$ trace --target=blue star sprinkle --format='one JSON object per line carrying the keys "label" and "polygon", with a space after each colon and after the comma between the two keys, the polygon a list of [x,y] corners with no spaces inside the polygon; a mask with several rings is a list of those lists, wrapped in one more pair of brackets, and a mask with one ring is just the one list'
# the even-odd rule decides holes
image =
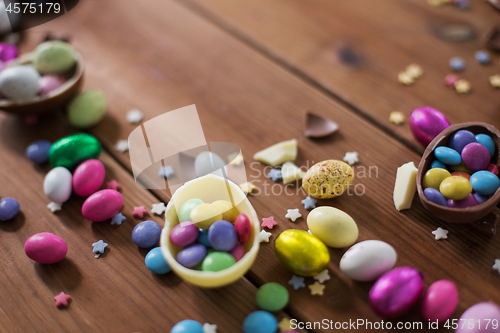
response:
{"label": "blue star sprinkle", "polygon": [[449,64],[450,68],[455,71],[461,71],[465,70],[465,63],[463,59],[459,57],[454,57],[450,59]]}
{"label": "blue star sprinkle", "polygon": [[98,242],[92,244],[93,248],[93,252],[96,253],[96,260],[103,252],[104,254],[105,249],[108,245],[108,244],[103,242],[103,240],[99,240]]}
{"label": "blue star sprinkle", "polygon": [[158,174],[162,177],[167,178],[167,179],[174,175],[175,173],[173,169],[169,164],[168,166],[162,167],[160,169]]}
{"label": "blue star sprinkle", "polygon": [[269,173],[266,175],[274,181],[276,182],[282,179],[282,172],[280,170],[276,169],[271,169]]}
{"label": "blue star sprinkle", "polygon": [[111,221],[111,225],[121,225],[126,218],[127,217],[124,217],[122,213],[117,213],[117,214],[113,216]]}
{"label": "blue star sprinkle", "polygon": [[291,279],[292,280],[289,280],[288,284],[292,286],[294,290],[297,290],[301,288],[305,287],[304,278],[305,277],[301,277],[294,275],[293,275]]}
{"label": "blue star sprinkle", "polygon": [[483,50],[480,50],[475,52],[475,58],[479,63],[484,64],[488,64],[491,62],[491,58],[489,53],[488,52]]}
{"label": "blue star sprinkle", "polygon": [[304,206],[304,208],[308,210],[311,209],[316,208],[316,204],[317,200],[313,199],[308,196],[303,200],[301,201]]}
{"label": "blue star sprinkle", "polygon": [[468,0],[458,0],[454,1],[455,6],[462,10],[466,10],[470,8],[470,4]]}

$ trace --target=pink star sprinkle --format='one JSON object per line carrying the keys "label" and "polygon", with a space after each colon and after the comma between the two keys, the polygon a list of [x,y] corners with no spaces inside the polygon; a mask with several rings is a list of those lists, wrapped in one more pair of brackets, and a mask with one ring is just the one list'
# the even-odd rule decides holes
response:
{"label": "pink star sprinkle", "polygon": [[274,226],[278,224],[274,219],[274,217],[272,216],[268,218],[263,218],[262,221],[263,221],[261,225],[263,227],[267,227],[269,229],[273,229]]}
{"label": "pink star sprinkle", "polygon": [[148,212],[143,205],[138,207],[134,207],[132,215],[136,218],[143,218],[145,214],[148,214]]}
{"label": "pink star sprinkle", "polygon": [[450,87],[454,87],[455,84],[459,79],[456,75],[450,74],[445,77],[445,84]]}
{"label": "pink star sprinkle", "polygon": [[106,183],[107,190],[108,189],[112,189],[118,191],[120,188],[121,190],[121,185],[115,180],[111,180],[111,181]]}
{"label": "pink star sprinkle", "polygon": [[54,299],[56,303],[56,307],[64,306],[68,306],[68,302],[71,298],[71,296],[66,294],[63,292],[61,292],[61,293],[55,296]]}

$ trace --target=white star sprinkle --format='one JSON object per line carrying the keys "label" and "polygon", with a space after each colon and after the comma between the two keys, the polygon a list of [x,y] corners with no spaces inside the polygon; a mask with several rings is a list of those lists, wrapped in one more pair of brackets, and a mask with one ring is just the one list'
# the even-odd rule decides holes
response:
{"label": "white star sprinkle", "polygon": [[327,269],[325,269],[320,273],[314,276],[313,277],[313,278],[321,283],[323,283],[328,280],[330,279],[329,273]]}
{"label": "white star sprinkle", "polygon": [[134,110],[131,110],[127,113],[126,118],[128,122],[134,124],[138,123],[142,120],[144,116],[142,112],[141,111],[137,109],[132,109]]}
{"label": "white star sprinkle", "polygon": [[162,167],[164,166],[160,167],[159,173],[158,173],[160,177],[167,178],[167,179],[174,175],[175,173],[173,169],[170,165],[166,165],[168,166]]}
{"label": "white star sprinkle", "polygon": [[311,231],[309,230],[308,229],[308,233],[312,235],[313,235]]}
{"label": "white star sprinkle", "polygon": [[269,242],[269,240],[272,234],[269,232],[264,231],[266,230],[261,230],[258,237],[259,237],[259,241],[262,243],[263,242]]}
{"label": "white star sprinkle", "polygon": [[229,163],[229,165],[239,166],[240,165],[243,163],[243,157],[241,153],[239,153],[235,152],[235,153],[230,154],[227,156]]}
{"label": "white star sprinkle", "polygon": [[301,277],[294,275],[293,275],[291,279],[288,282],[288,284],[292,286],[294,290],[297,290],[301,288],[305,287],[304,278],[305,277]]}
{"label": "white star sprinkle", "polygon": [[492,267],[492,269],[497,270],[500,275],[500,259],[495,259],[495,263]]}
{"label": "white star sprinkle", "polygon": [[122,153],[123,153],[129,150],[128,140],[119,140],[114,148],[118,151]]}
{"label": "white star sprinkle", "polygon": [[160,215],[164,212],[166,208],[164,203],[162,202],[161,202],[157,204],[153,204],[152,207],[151,213],[156,213],[154,214]]}
{"label": "white star sprinkle", "polygon": [[287,209],[287,215],[286,213],[285,217],[291,219],[291,221],[295,222],[296,220],[302,216],[298,209]]}
{"label": "white star sprinkle", "polygon": [[54,213],[55,212],[61,210],[61,206],[63,205],[58,203],[52,202],[48,204],[47,207],[48,208]]}
{"label": "white star sprinkle", "polygon": [[346,152],[345,157],[344,155],[343,161],[347,163],[352,166],[353,165],[359,162],[359,157],[357,152]]}
{"label": "white star sprinkle", "polygon": [[203,326],[203,332],[206,333],[217,333],[217,325],[213,324],[205,323]]}
{"label": "white star sprinkle", "polygon": [[448,238],[447,233],[448,235],[448,230],[443,229],[441,227],[437,227],[439,228],[431,233],[435,235],[435,240],[446,239]]}

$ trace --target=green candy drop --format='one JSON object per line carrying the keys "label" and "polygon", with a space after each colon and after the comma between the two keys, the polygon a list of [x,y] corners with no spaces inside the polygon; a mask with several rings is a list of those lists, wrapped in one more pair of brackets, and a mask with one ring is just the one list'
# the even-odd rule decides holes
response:
{"label": "green candy drop", "polygon": [[209,271],[216,272],[221,271],[230,267],[234,265],[236,262],[234,258],[231,254],[224,252],[212,252],[206,256],[202,263],[202,271]]}
{"label": "green candy drop", "polygon": [[278,283],[272,282],[263,285],[259,288],[256,294],[256,300],[257,304],[261,309],[272,312],[280,311],[287,306],[289,299],[289,294],[287,289],[282,285]]}

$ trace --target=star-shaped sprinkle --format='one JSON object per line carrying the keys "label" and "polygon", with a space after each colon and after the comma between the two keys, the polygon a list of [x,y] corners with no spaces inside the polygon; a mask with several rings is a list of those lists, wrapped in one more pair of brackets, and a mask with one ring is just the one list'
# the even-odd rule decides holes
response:
{"label": "star-shaped sprinkle", "polygon": [[294,209],[287,209],[287,215],[286,213],[285,217],[290,219],[290,220],[294,222],[299,218],[302,216],[298,208]]}
{"label": "star-shaped sprinkle", "polygon": [[325,269],[320,273],[314,276],[313,277],[313,278],[321,283],[323,283],[328,280],[330,279],[329,273],[327,269]]}
{"label": "star-shaped sprinkle", "polygon": [[359,157],[357,152],[346,152],[345,157],[344,155],[343,161],[347,163],[352,166],[359,162]]}
{"label": "star-shaped sprinkle", "polygon": [[124,153],[129,150],[128,140],[119,140],[116,145],[115,148],[118,152]]}
{"label": "star-shaped sprinkle", "polygon": [[168,166],[164,166],[160,167],[159,173],[159,177],[160,176],[164,178],[168,178],[167,179],[173,176],[175,173],[173,169],[169,164]]}
{"label": "star-shaped sprinkle", "polygon": [[455,71],[461,71],[465,70],[465,62],[462,58],[458,57],[454,57],[450,59],[449,64],[450,68]]}
{"label": "star-shaped sprinkle", "polygon": [[143,218],[145,214],[148,214],[148,212],[143,205],[138,207],[134,207],[133,210],[133,214],[132,212],[133,217],[138,218]]}
{"label": "star-shaped sprinkle", "polygon": [[492,265],[492,269],[497,270],[500,275],[500,259],[495,259],[495,262],[493,266]]}
{"label": "star-shaped sprinkle", "polygon": [[118,191],[120,188],[121,190],[121,185],[115,180],[114,179],[106,183],[106,188]]}
{"label": "star-shaped sprinkle", "polygon": [[290,319],[286,318],[284,318],[278,323],[278,327],[281,333],[282,332],[288,332],[292,330],[292,326],[290,322]]}
{"label": "star-shaped sprinkle", "polygon": [[68,302],[71,298],[71,296],[66,294],[63,292],[60,293],[54,297],[54,299],[56,303],[56,307],[64,306],[68,306]]}
{"label": "star-shaped sprinkle", "polygon": [[427,0],[428,4],[429,4],[436,7],[441,6],[445,4],[451,3],[453,1],[451,0]]}
{"label": "star-shaped sprinkle", "polygon": [[480,50],[475,52],[475,59],[481,64],[488,64],[491,62],[491,58],[489,53],[487,51],[483,50]]}
{"label": "star-shaped sprinkle", "polygon": [[251,182],[247,182],[239,185],[242,191],[247,194],[251,194],[256,187]]}
{"label": "star-shaped sprinkle", "polygon": [[276,182],[282,179],[282,174],[281,170],[276,169],[272,168],[268,174],[266,175],[270,178],[275,182]]}
{"label": "star-shaped sprinkle", "polygon": [[93,248],[93,253],[97,254],[95,256],[96,260],[103,252],[104,254],[105,248],[109,245],[106,243],[102,241],[104,240],[99,240],[99,241],[92,244]]}
{"label": "star-shaped sprinkle", "polygon": [[412,64],[406,67],[406,72],[410,77],[414,79],[419,78],[423,75],[423,71],[422,67],[417,64]]}
{"label": "star-shaped sprinkle", "polygon": [[278,224],[274,219],[273,215],[268,218],[263,218],[262,221],[263,221],[261,225],[263,227],[267,227],[269,229],[273,229],[274,226]]}
{"label": "star-shaped sprinkle", "polygon": [[126,218],[122,213],[118,213],[112,217],[111,221],[111,225],[121,225]]}
{"label": "star-shaped sprinkle", "polygon": [[450,87],[454,87],[456,83],[459,79],[460,78],[455,75],[451,74],[447,74],[444,80],[446,85]]}
{"label": "star-shaped sprinkle", "polygon": [[313,284],[308,286],[308,287],[311,291],[311,295],[322,295],[324,294],[323,289],[324,291],[325,286],[321,284],[317,281]]}
{"label": "star-shaped sprinkle", "polygon": [[462,94],[466,94],[470,92],[471,88],[471,86],[470,82],[464,79],[459,79],[455,84],[455,89],[458,93]]}
{"label": "star-shaped sprinkle", "polygon": [[490,76],[489,79],[491,85],[495,88],[500,88],[500,74],[495,74],[497,75]]}
{"label": "star-shaped sprinkle", "polygon": [[305,209],[307,210],[316,208],[316,206],[317,200],[313,199],[309,196],[307,197],[301,201],[304,206]]}
{"label": "star-shaped sprinkle", "polygon": [[441,228],[442,227],[437,227],[439,228],[431,233],[435,235],[435,240],[446,239],[449,237],[447,235],[449,231]]}
{"label": "star-shaped sprinkle", "polygon": [[134,124],[138,123],[143,119],[144,115],[141,111],[137,109],[132,109],[134,110],[131,110],[127,113],[126,118],[128,122]]}
{"label": "star-shaped sprinkle", "polygon": [[53,202],[52,202],[48,204],[47,207],[48,208],[54,213],[55,212],[61,210],[62,204],[57,203]]}
{"label": "star-shaped sprinkle", "polygon": [[398,75],[398,81],[403,84],[406,85],[411,85],[414,83],[414,79],[409,75],[405,72],[400,72]]}
{"label": "star-shaped sprinkle", "polygon": [[312,235],[313,235],[311,231],[308,229],[308,233]]}
{"label": "star-shaped sprinkle", "polygon": [[243,157],[241,153],[240,153],[234,152],[236,153],[229,154],[228,157],[229,165],[238,166],[242,164],[243,162]]}
{"label": "star-shaped sprinkle", "polygon": [[265,242],[269,242],[269,240],[272,234],[269,232],[264,231],[266,230],[261,230],[258,237],[259,237],[259,239],[260,243]]}
{"label": "star-shaped sprinkle", "polygon": [[213,324],[205,323],[203,326],[203,333],[217,333],[217,325]]}
{"label": "star-shaped sprinkle", "polygon": [[396,125],[402,125],[405,121],[405,116],[403,112],[397,111],[393,111],[390,113],[389,120],[390,122]]}
{"label": "star-shaped sprinkle", "polygon": [[165,204],[162,202],[161,202],[157,204],[153,204],[152,207],[151,213],[158,214],[156,215],[161,215],[166,209]]}
{"label": "star-shaped sprinkle", "polygon": [[305,287],[304,278],[299,276],[293,275],[291,279],[288,282],[288,284],[292,286],[294,290],[297,290],[301,288]]}

